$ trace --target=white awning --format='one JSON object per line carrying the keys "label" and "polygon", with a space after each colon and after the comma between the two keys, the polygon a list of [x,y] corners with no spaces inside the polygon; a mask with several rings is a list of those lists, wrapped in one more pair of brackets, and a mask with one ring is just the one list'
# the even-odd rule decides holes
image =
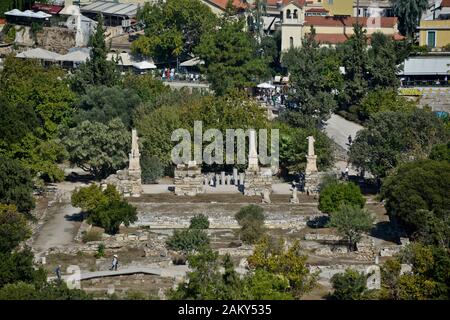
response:
{"label": "white awning", "polygon": [[152,69],[156,69],[157,68],[154,64],[147,61],[143,61],[139,62],[133,63],[133,67],[140,70]]}
{"label": "white awning", "polygon": [[275,89],[275,86],[267,82],[263,82],[265,83],[258,84],[257,87],[263,89]]}
{"label": "white awning", "polygon": [[192,67],[198,65],[203,65],[205,62],[199,58],[197,57],[183,62],[180,65],[180,67]]}
{"label": "white awning", "polygon": [[38,18],[43,19],[52,17],[52,15],[50,14],[45,13],[41,11],[36,12],[30,11],[32,10],[27,10],[23,12],[17,9],[13,9],[13,10],[5,12],[4,14],[6,15],[23,17],[36,18]]}
{"label": "white awning", "polygon": [[20,58],[35,59],[45,60],[54,61],[58,60],[61,56],[60,54],[53,52],[40,48],[35,48],[23,52],[16,55],[16,57]]}
{"label": "white awning", "polygon": [[406,76],[411,75],[448,75],[450,70],[450,57],[419,57],[415,58],[410,58],[405,61],[403,71],[399,73]]}
{"label": "white awning", "polygon": [[60,56],[58,60],[64,62],[82,63],[87,61],[89,59],[90,53],[90,48],[75,47],[68,50],[70,51],[67,54]]}

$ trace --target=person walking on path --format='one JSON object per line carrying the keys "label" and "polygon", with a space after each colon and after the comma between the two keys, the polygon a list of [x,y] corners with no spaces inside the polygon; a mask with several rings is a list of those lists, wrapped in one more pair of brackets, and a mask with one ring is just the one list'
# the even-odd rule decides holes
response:
{"label": "person walking on path", "polygon": [[117,270],[118,264],[118,256],[116,255],[114,255],[112,261],[112,265],[110,269],[111,270]]}
{"label": "person walking on path", "polygon": [[58,265],[56,269],[55,270],[56,275],[58,282],[61,282],[61,265]]}

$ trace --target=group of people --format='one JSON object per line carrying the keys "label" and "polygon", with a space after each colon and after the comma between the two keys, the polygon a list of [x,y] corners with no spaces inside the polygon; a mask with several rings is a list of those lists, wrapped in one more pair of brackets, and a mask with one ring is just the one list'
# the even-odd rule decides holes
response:
{"label": "group of people", "polygon": [[175,69],[173,68],[164,68],[162,72],[161,77],[162,81],[174,81],[175,79]]}
{"label": "group of people", "polygon": [[272,106],[278,106],[285,105],[286,100],[287,96],[281,92],[281,88],[278,86],[274,89],[260,89],[260,91],[258,95],[257,94],[257,99],[263,102]]}

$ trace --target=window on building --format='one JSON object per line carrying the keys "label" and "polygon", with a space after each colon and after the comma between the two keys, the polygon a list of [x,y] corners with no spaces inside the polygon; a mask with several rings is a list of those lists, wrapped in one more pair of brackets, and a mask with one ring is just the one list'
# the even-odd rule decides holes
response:
{"label": "window on building", "polygon": [[428,31],[427,36],[427,43],[428,47],[433,48],[437,47],[436,46],[436,31]]}
{"label": "window on building", "polygon": [[294,46],[294,41],[293,37],[290,37],[290,48],[293,48]]}
{"label": "window on building", "polygon": [[293,17],[295,19],[299,18],[298,17],[298,11],[296,10],[294,10]]}
{"label": "window on building", "polygon": [[288,9],[286,14],[286,18],[289,19],[291,19],[291,11],[292,10]]}

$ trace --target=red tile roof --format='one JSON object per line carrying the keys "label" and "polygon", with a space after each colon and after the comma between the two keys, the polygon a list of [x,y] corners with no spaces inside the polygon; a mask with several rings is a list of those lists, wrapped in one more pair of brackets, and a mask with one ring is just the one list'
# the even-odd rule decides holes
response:
{"label": "red tile roof", "polygon": [[[351,35],[339,34],[316,34],[315,39],[317,41],[321,43],[328,44],[337,44],[344,43],[350,36]],[[392,38],[396,41],[404,40],[406,38],[405,37],[397,33],[392,36]],[[368,37],[369,43],[370,41],[371,35],[366,36]]]}
{"label": "red tile roof", "polygon": [[327,9],[323,8],[309,8],[311,9],[307,9],[306,12],[330,12]]}
{"label": "red tile roof", "polygon": [[450,0],[442,0],[441,5],[440,3],[440,7],[450,7]]}
{"label": "red tile roof", "polygon": [[[321,16],[305,16],[305,25],[312,26],[327,26],[331,27],[350,26],[350,27],[356,24],[357,18],[355,17],[345,17],[341,18],[330,16],[331,17],[325,16],[327,17]],[[396,17],[381,17],[381,28],[387,28],[394,27],[398,21]],[[370,18],[364,17],[359,17],[359,23],[366,27]]]}
{"label": "red tile roof", "polygon": [[35,3],[34,5],[33,3],[32,9],[36,11],[41,11],[45,12],[49,14],[58,14],[63,8],[63,6],[53,5],[46,4],[40,3]]}
{"label": "red tile roof", "polygon": [[[205,0],[208,2],[221,8],[222,9],[226,9],[226,8],[228,1],[229,0]],[[243,9],[247,8],[248,4],[245,3],[241,0],[233,0],[233,5],[234,7],[239,9]]]}

